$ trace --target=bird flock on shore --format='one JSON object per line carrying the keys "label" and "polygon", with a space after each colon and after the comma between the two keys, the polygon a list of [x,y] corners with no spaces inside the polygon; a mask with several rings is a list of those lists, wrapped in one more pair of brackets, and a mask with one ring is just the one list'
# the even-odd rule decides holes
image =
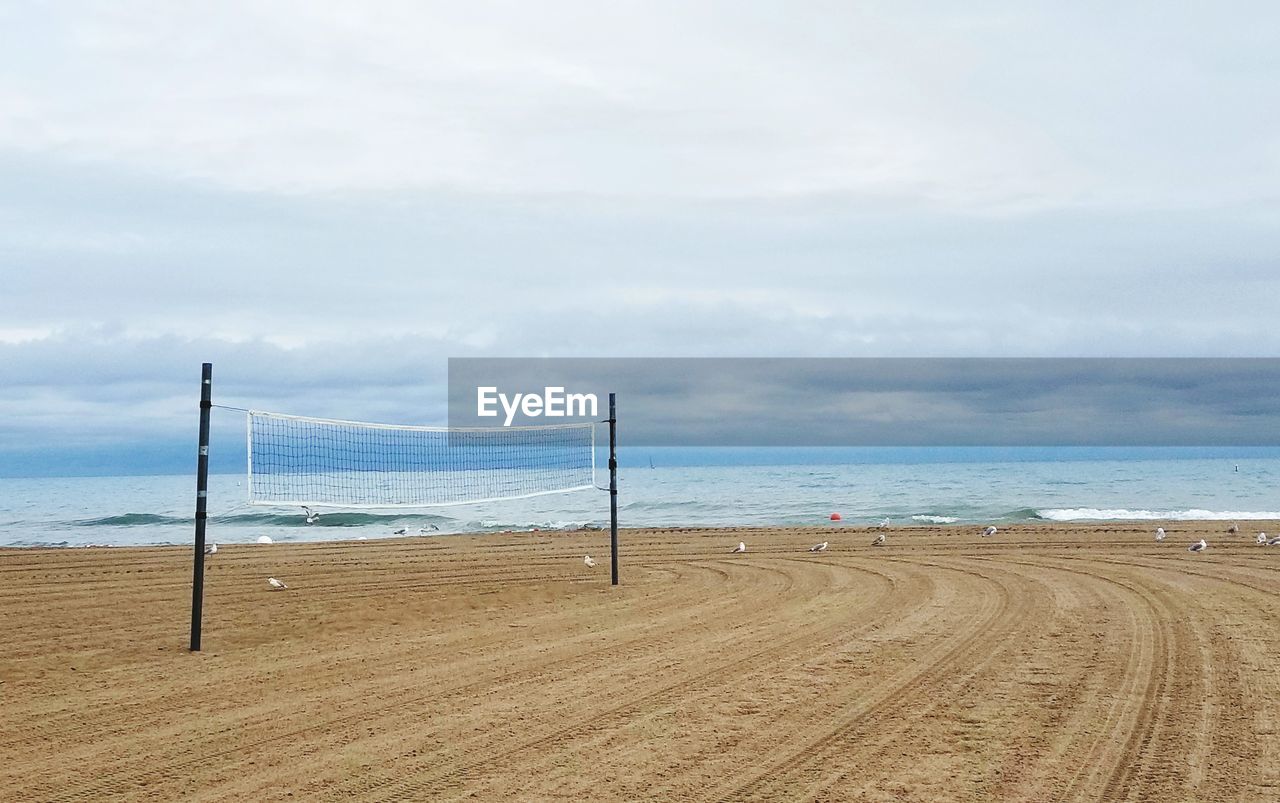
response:
{"label": "bird flock on shore", "polygon": [[[1264,531],[1256,534],[1256,544],[1260,546],[1280,546],[1280,536],[1269,537]],[[1186,547],[1188,552],[1197,553],[1206,551],[1210,545],[1202,538]],[[828,540],[807,548],[809,553],[820,553],[828,551],[831,545]],[[871,547],[882,547],[888,543],[886,532],[880,532],[871,543]],[[995,536],[998,532],[997,527],[988,525],[980,532],[980,536],[985,538]],[[1163,527],[1157,527],[1154,536],[1156,542],[1164,542],[1168,535]],[[741,542],[731,550],[731,554],[743,553],[747,551],[746,542]],[[884,519],[872,529],[879,530],[888,530],[890,526],[890,519]],[[1225,530],[1229,534],[1238,534],[1240,530],[1238,523],[1233,523]],[[832,521],[841,521],[837,514],[832,514]]]}
{"label": "bird flock on shore", "polygon": [[[887,532],[892,524],[886,517],[871,529],[880,531],[869,545],[882,548],[888,544]],[[1280,546],[1280,536],[1269,537],[1266,532],[1257,532],[1254,542],[1259,546]],[[1188,552],[1203,553],[1211,546],[1202,538],[1186,547]],[[288,590],[290,586],[275,577],[267,577],[267,583],[270,590]],[[831,545],[830,541],[823,541],[807,548],[807,552],[815,554],[827,552]],[[321,515],[307,507],[303,507],[305,523],[309,525],[317,522]],[[979,533],[981,537],[988,538],[998,534],[997,527],[990,525],[983,528]],[[1163,527],[1156,527],[1153,538],[1158,543],[1164,542],[1168,535]],[[747,553],[747,544],[743,540],[728,551],[732,554]],[[215,542],[205,545],[203,552],[207,556],[217,555],[219,548]],[[588,554],[583,557],[583,564],[588,569],[595,569],[599,563]],[[437,525],[429,524],[418,529],[419,535],[440,531]],[[1238,523],[1233,523],[1225,530],[1229,534],[1238,534],[1240,530]],[[273,544],[270,536],[263,535],[257,538],[257,544]],[[408,533],[407,527],[394,530],[393,535],[404,535]],[[833,513],[832,520],[839,521],[837,515]],[[366,540],[363,535],[357,540]]]}

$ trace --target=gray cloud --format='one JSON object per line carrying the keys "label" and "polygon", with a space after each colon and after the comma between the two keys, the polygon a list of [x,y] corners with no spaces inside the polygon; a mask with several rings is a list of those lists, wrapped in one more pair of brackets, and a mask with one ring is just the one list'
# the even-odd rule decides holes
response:
{"label": "gray cloud", "polygon": [[[1280,359],[960,359],[938,358],[858,359],[596,359],[534,360],[481,358],[450,360],[450,425],[492,426],[502,422],[476,416],[477,387],[494,387],[502,393],[541,393],[548,384],[577,393],[594,393],[603,405],[609,391],[618,393],[627,444],[643,446],[1280,446]],[[561,423],[549,418],[516,416],[515,424]]]}

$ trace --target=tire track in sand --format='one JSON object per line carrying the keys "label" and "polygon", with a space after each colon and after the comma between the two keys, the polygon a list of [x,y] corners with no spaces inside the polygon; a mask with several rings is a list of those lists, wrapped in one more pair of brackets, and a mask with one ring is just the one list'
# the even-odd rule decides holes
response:
{"label": "tire track in sand", "polygon": [[[790,637],[746,654],[736,653],[734,658],[709,665],[674,682],[662,682],[642,693],[630,695],[623,702],[576,717],[571,721],[535,738],[508,740],[516,743],[494,747],[490,744],[465,751],[461,761],[432,768],[439,756],[430,757],[411,768],[393,765],[395,775],[380,782],[341,785],[327,793],[330,798],[367,797],[374,799],[436,799],[459,788],[475,771],[499,766],[520,755],[537,754],[583,734],[604,731],[613,723],[626,720],[638,711],[661,701],[696,695],[698,689],[721,684],[730,671],[739,675],[788,655],[807,643],[827,638],[847,627],[843,622],[795,629]],[[899,584],[898,578],[877,569],[860,566],[853,570],[880,578],[888,583],[883,593],[876,596],[876,603],[888,599]],[[868,620],[859,626],[869,630],[882,620]],[[914,581],[928,584],[928,577],[916,575]],[[887,608],[885,617],[901,614]],[[928,601],[923,597],[918,605],[922,606]]]}
{"label": "tire track in sand", "polygon": [[[396,712],[411,711],[418,704],[503,689],[513,693],[519,686],[537,682],[543,671],[559,667],[563,672],[584,659],[624,658],[627,654],[651,645],[662,643],[688,626],[688,618],[720,606],[712,597],[695,607],[673,611],[671,621],[658,632],[647,632],[636,638],[569,655],[560,660],[542,664],[538,671],[508,678],[487,678],[444,689],[433,687],[426,692],[416,683],[376,697],[377,703],[346,715],[311,721],[305,727],[272,731],[270,735],[249,741],[234,738],[246,724],[241,720],[230,721],[221,732],[193,734],[163,747],[167,755],[152,755],[142,767],[133,756],[117,756],[115,769],[100,770],[85,784],[70,789],[65,769],[57,767],[27,775],[21,780],[43,800],[96,800],[101,796],[146,786],[164,775],[226,758],[242,763],[253,763],[261,758],[258,749],[292,741],[301,741],[316,733],[356,733],[360,723]],[[202,750],[198,745],[209,740],[234,742],[234,746]],[[730,574],[717,567],[698,567],[723,580],[730,580]],[[779,594],[791,589],[792,578],[783,577],[775,589]],[[765,569],[766,573],[781,577],[781,573]],[[163,763],[164,771],[155,768],[157,763]]]}
{"label": "tire track in sand", "polygon": [[823,725],[819,735],[790,744],[782,757],[755,770],[746,782],[734,781],[709,793],[708,799],[725,802],[758,799],[770,800],[778,787],[790,787],[796,774],[821,762],[830,751],[838,749],[851,733],[903,704],[905,700],[918,699],[930,685],[945,683],[953,670],[984,654],[989,655],[1013,624],[1008,617],[1015,596],[1002,581],[970,569],[923,561],[909,561],[914,564],[961,573],[984,581],[995,594],[984,596],[981,606],[968,618],[967,627],[942,640],[918,660],[922,667],[906,669],[864,691],[864,696],[845,707],[834,722]]}

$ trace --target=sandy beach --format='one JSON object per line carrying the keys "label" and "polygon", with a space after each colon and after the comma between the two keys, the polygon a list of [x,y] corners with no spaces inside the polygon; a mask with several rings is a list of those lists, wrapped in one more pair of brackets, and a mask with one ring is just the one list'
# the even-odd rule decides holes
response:
{"label": "sandy beach", "polygon": [[[1280,798],[1280,616],[1274,606],[1280,551],[1252,543],[1266,523],[1241,523],[1240,535],[1227,535],[1223,523],[1164,522],[1168,541],[1154,543],[1155,521],[1129,524],[1012,526],[987,539],[974,527],[894,528],[881,548],[866,527],[750,530],[625,530],[621,587],[609,587],[607,532],[529,533],[294,545],[224,545],[208,562],[203,653],[189,654],[190,548],[0,550],[0,796],[7,800],[817,800],[1260,800]],[[1185,549],[1202,536],[1212,545],[1203,555]],[[289,591],[269,590],[269,575],[289,583]],[[819,540],[832,544],[823,555],[805,551]],[[728,554],[743,539],[747,553]]]}

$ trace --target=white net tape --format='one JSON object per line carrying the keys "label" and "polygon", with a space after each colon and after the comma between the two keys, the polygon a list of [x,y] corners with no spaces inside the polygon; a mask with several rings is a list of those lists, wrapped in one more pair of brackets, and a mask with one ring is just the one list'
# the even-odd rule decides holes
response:
{"label": "white net tape", "polygon": [[375,508],[424,507],[527,497],[594,487],[594,423],[531,427],[456,429],[389,425],[321,419],[252,411],[248,412],[249,496],[250,504]]}

